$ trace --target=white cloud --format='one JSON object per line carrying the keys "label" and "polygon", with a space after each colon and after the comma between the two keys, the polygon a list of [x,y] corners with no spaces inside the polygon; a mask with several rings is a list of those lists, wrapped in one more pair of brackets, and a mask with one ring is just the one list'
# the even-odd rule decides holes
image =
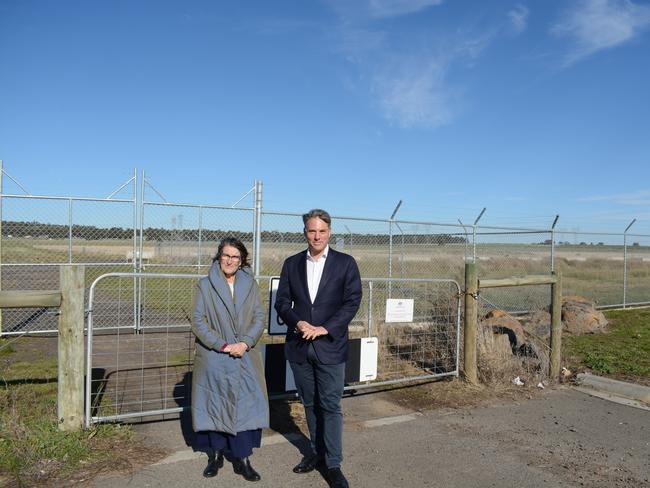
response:
{"label": "white cloud", "polygon": [[341,19],[337,30],[332,31],[336,38],[337,49],[355,68],[355,76],[345,76],[344,82],[349,89],[360,92],[369,88],[372,102],[384,118],[394,125],[403,128],[433,129],[452,123],[462,110],[462,88],[452,76],[473,68],[475,63],[496,38],[508,31],[519,33],[525,29],[529,12],[526,7],[517,4],[506,17],[502,13],[501,22],[488,28],[467,27],[435,29],[426,27],[424,23],[413,30],[408,30],[402,22],[383,22],[384,19],[415,13],[431,16],[431,12],[422,12],[427,8],[442,4],[442,0],[325,0]]}
{"label": "white cloud", "polygon": [[414,13],[429,7],[442,4],[442,0],[369,0],[368,6],[370,14],[374,17],[391,17],[404,15]]}
{"label": "white cloud", "polygon": [[588,202],[601,201],[610,202],[621,205],[650,205],[650,190],[639,190],[634,192],[616,194],[606,195],[596,195],[579,199],[579,201],[584,201]]}
{"label": "white cloud", "polygon": [[615,47],[636,37],[650,24],[650,6],[643,6],[637,5],[628,0],[582,0],[577,2],[563,14],[563,18],[552,26],[551,33],[560,38],[567,38],[570,42],[569,50],[564,59],[565,65],[569,65],[599,51]]}
{"label": "white cloud", "polygon": [[507,14],[510,23],[510,27],[515,34],[519,34],[523,32],[526,28],[529,14],[529,9],[522,5],[518,4],[511,10]]}
{"label": "white cloud", "polygon": [[403,128],[435,128],[450,123],[453,119],[455,114],[454,103],[454,94],[446,87],[445,80],[447,65],[442,61],[430,60],[424,64],[412,60],[400,66],[392,65],[374,77],[372,87],[373,92],[377,98],[383,114],[385,118]]}

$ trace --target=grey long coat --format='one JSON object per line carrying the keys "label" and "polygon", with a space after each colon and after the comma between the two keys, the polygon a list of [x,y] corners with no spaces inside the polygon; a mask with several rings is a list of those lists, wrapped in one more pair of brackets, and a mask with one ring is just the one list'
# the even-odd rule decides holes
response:
{"label": "grey long coat", "polygon": [[[263,332],[264,320],[257,283],[247,272],[241,269],[235,274],[234,299],[219,264],[215,262],[206,278],[200,280],[195,294],[192,330],[196,337],[196,345],[192,384],[192,404],[191,408],[194,431],[217,431],[232,434],[242,431],[268,427],[269,423],[268,403],[262,356],[256,345]],[[224,345],[243,341],[250,347],[241,359],[219,351]]]}

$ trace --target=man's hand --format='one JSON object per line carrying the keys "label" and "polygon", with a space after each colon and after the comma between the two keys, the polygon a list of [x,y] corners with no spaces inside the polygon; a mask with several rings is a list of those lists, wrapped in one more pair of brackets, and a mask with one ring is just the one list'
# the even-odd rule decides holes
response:
{"label": "man's hand", "polygon": [[301,334],[303,334],[314,327],[314,326],[309,323],[309,322],[302,320],[297,322],[296,327],[297,331]]}
{"label": "man's hand", "polygon": [[328,334],[326,327],[310,325],[302,334],[302,338],[308,341],[312,341],[318,337]]}
{"label": "man's hand", "polygon": [[239,342],[234,344],[230,344],[223,349],[223,352],[227,353],[231,356],[241,358],[248,349],[247,344],[243,342]]}

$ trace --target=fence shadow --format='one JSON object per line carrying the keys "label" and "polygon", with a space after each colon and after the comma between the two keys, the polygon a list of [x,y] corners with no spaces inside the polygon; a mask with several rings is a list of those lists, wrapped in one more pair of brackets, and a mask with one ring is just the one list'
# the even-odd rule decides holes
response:
{"label": "fence shadow", "polygon": [[179,415],[181,431],[185,445],[196,451],[194,441],[195,437],[192,425],[191,410],[191,399],[192,371],[187,371],[183,376],[182,380],[175,384],[173,391],[173,396],[178,406],[183,408]]}
{"label": "fence shadow", "polygon": [[100,407],[102,404],[108,381],[108,377],[106,374],[106,369],[102,368],[92,368],[91,373],[91,380],[90,384],[91,388],[91,408],[90,412],[91,416],[98,416]]}

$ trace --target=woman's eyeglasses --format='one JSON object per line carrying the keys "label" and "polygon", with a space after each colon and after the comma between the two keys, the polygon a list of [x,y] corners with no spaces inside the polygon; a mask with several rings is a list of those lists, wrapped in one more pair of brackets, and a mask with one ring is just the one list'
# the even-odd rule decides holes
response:
{"label": "woman's eyeglasses", "polygon": [[225,254],[221,254],[221,259],[226,262],[230,261],[234,262],[238,262],[241,260],[241,256],[238,255],[236,256]]}

